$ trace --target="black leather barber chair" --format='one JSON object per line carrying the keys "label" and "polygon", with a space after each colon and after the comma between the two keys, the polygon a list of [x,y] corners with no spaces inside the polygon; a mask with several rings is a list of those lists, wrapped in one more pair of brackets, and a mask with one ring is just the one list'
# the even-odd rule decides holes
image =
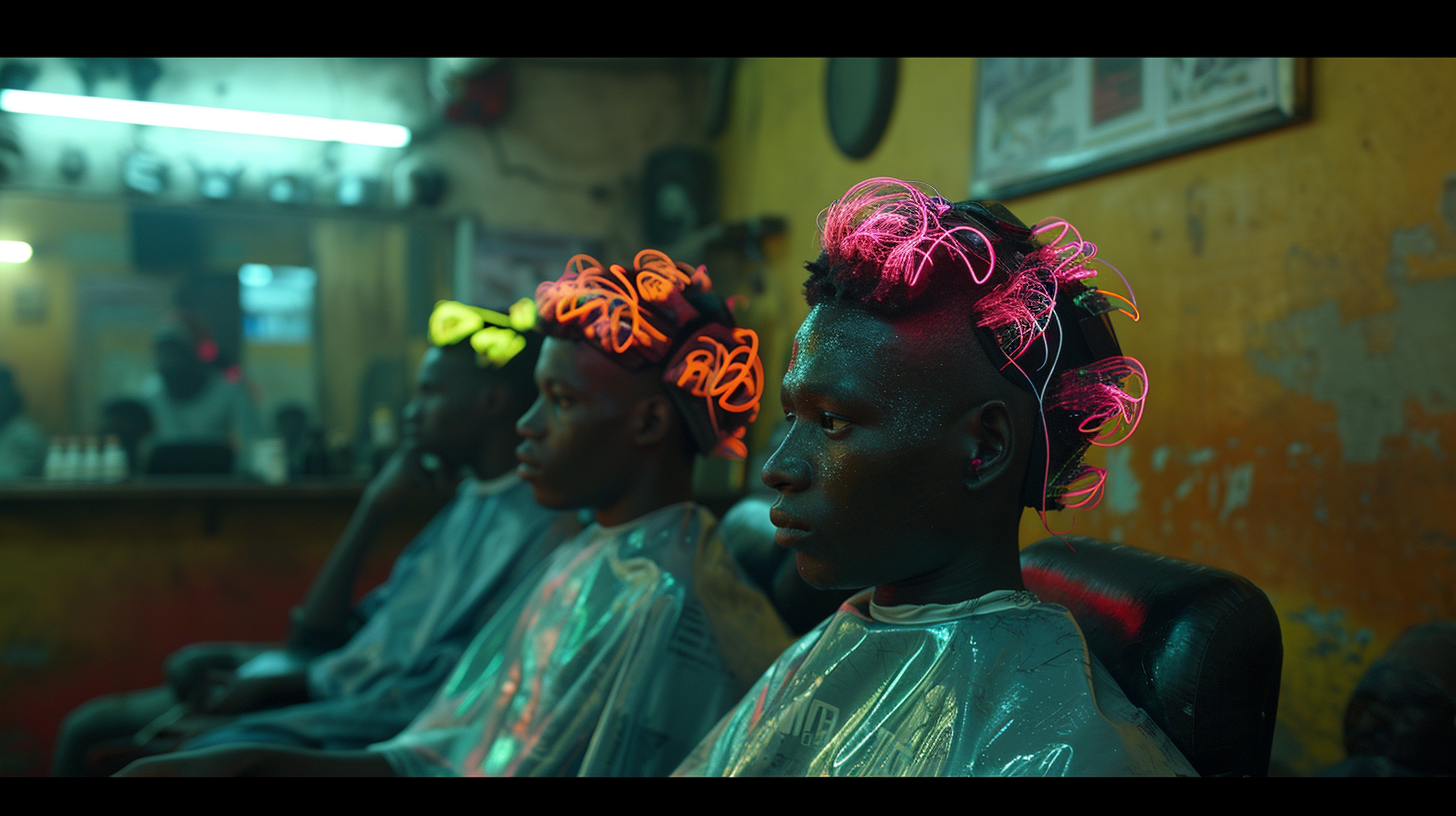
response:
{"label": "black leather barber chair", "polygon": [[1042,540],[1021,551],[1024,584],[1042,600],[1067,607],[1081,627],[1090,648],[1130,699],[1156,722],[1202,776],[1264,777],[1268,775],[1282,662],[1282,639],[1277,617],[1265,594],[1246,579],[1233,573],[1090,538],[1069,536]]}

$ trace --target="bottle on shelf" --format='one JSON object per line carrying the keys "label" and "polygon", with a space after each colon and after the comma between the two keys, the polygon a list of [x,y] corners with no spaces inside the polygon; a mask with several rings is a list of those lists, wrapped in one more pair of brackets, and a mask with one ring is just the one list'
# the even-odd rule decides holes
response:
{"label": "bottle on shelf", "polygon": [[44,465],[44,479],[49,482],[56,482],[61,480],[61,474],[65,452],[65,444],[63,438],[59,436],[53,436],[51,442]]}
{"label": "bottle on shelf", "polygon": [[120,444],[118,435],[111,434],[106,436],[105,445],[101,455],[101,466],[102,480],[109,483],[120,482],[128,477],[128,466],[126,454]]}
{"label": "bottle on shelf", "polygon": [[83,482],[92,483],[100,481],[102,474],[101,470],[102,466],[100,444],[95,436],[88,436],[85,441],[85,445],[82,451],[78,480]]}
{"label": "bottle on shelf", "polygon": [[58,467],[58,481],[65,482],[74,482],[78,480],[83,456],[80,438],[73,436],[68,439]]}

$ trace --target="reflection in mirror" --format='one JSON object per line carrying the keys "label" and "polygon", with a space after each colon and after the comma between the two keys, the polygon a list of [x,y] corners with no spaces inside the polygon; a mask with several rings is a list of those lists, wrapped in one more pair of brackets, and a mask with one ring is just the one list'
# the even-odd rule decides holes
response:
{"label": "reflection in mirror", "polygon": [[[436,218],[316,210],[165,206],[142,201],[82,199],[0,190],[0,236],[20,235],[35,250],[25,262],[0,264],[0,392],[0,458],[0,479],[51,477],[60,481],[106,481],[116,472],[153,477],[210,474],[277,482],[326,477],[367,478],[398,441],[400,415],[409,398],[413,370],[426,345],[425,324],[434,301],[451,297],[455,225]],[[97,464],[111,456],[111,471]]]}

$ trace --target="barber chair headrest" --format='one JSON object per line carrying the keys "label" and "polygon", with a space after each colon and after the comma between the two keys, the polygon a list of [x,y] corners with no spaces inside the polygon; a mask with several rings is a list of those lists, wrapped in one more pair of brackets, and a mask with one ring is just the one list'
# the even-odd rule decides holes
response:
{"label": "barber chair headrest", "polygon": [[1024,584],[1043,601],[1066,606],[1082,628],[1091,652],[1102,662],[1133,704],[1147,711],[1202,776],[1268,776],[1282,663],[1282,640],[1277,616],[1264,593],[1237,574],[1083,536],[1045,539],[1021,551]]}

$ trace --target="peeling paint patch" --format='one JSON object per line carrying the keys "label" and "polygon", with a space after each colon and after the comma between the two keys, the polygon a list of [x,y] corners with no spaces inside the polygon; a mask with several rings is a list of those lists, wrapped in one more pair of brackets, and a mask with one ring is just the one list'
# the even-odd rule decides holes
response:
{"label": "peeling paint patch", "polygon": [[1410,428],[1407,432],[1407,436],[1413,448],[1422,447],[1429,449],[1434,455],[1437,461],[1444,461],[1444,452],[1439,443],[1439,428],[1432,427],[1425,432]]}
{"label": "peeling paint patch", "polygon": [[1456,276],[1411,282],[1407,258],[1436,259],[1439,246],[1429,224],[1397,230],[1392,234],[1385,277],[1398,305],[1390,312],[1344,322],[1333,299],[1269,325],[1267,350],[1250,350],[1249,355],[1256,368],[1277,378],[1286,387],[1335,405],[1342,457],[1349,462],[1376,462],[1384,439],[1404,432],[1406,400],[1416,399],[1428,413],[1456,410],[1456,352],[1451,341],[1450,316],[1456,313]]}
{"label": "peeling paint patch", "polygon": [[1211,462],[1215,457],[1215,450],[1211,447],[1203,447],[1189,453],[1187,459],[1187,463],[1191,466],[1197,467]]}
{"label": "peeling paint patch", "polygon": [[1291,470],[1298,466],[1298,457],[1306,453],[1310,452],[1311,448],[1308,444],[1298,441],[1290,443],[1286,449],[1288,465]]}
{"label": "peeling paint patch", "polygon": [[1247,506],[1251,491],[1254,466],[1251,461],[1228,469],[1225,474],[1227,486],[1222,507],[1219,514],[1219,521],[1223,523],[1234,510]]}
{"label": "peeling paint patch", "polygon": [[1175,489],[1174,495],[1177,500],[1185,499],[1202,478],[1202,474],[1196,473],[1184,479]]}
{"label": "peeling paint patch", "polygon": [[1321,495],[1317,497],[1313,513],[1316,520],[1322,524],[1328,524],[1329,516],[1324,496]]}
{"label": "peeling paint patch", "polygon": [[1336,608],[1321,614],[1311,603],[1304,611],[1289,614],[1290,620],[1307,625],[1316,638],[1310,649],[1311,654],[1317,658],[1343,653],[1344,662],[1359,664],[1365,661],[1364,652],[1373,640],[1373,633],[1365,627],[1351,633],[1343,624],[1344,609]]}
{"label": "peeling paint patch", "polygon": [[1210,510],[1218,509],[1218,504],[1219,480],[1218,475],[1214,474],[1209,476],[1208,483],[1208,502]]}
{"label": "peeling paint patch", "polygon": [[1106,500],[1109,511],[1119,514],[1126,514],[1134,512],[1139,509],[1139,494],[1142,486],[1131,467],[1131,446],[1124,445],[1108,449],[1106,458],[1107,478]]}
{"label": "peeling paint patch", "polygon": [[1154,472],[1162,473],[1165,468],[1171,454],[1169,447],[1165,445],[1160,445],[1155,448],[1152,455],[1152,465]]}

